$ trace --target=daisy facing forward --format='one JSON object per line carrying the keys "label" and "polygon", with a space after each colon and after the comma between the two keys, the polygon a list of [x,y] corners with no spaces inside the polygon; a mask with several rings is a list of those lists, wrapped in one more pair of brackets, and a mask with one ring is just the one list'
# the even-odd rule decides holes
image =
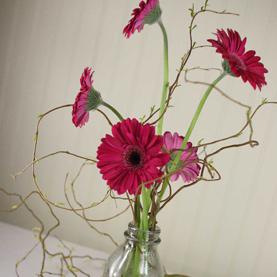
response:
{"label": "daisy facing forward", "polygon": [[163,137],[155,134],[155,128],[148,124],[143,125],[136,119],[127,119],[112,126],[112,135],[107,134],[98,148],[97,155],[98,162],[97,167],[99,168],[104,180],[106,180],[111,189],[115,190],[118,194],[122,194],[128,191],[131,194],[136,194],[140,193],[142,185],[149,189],[155,181],[159,182],[163,174],[161,169],[170,159],[169,153],[162,153]]}

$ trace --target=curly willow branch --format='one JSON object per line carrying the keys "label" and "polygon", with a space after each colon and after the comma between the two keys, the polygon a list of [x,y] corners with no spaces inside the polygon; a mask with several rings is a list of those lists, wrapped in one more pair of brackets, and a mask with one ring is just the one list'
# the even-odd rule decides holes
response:
{"label": "curly willow branch", "polygon": [[[117,246],[118,244],[110,234],[101,231],[90,222],[105,222],[117,218],[128,210],[130,206],[129,205],[121,211],[116,214],[106,218],[100,219],[93,219],[86,216],[87,211],[100,205],[110,197],[110,191],[108,190],[102,199],[98,202],[94,202],[87,206],[84,206],[77,198],[74,186],[82,170],[85,165],[94,165],[97,160],[80,155],[66,150],[62,150],[47,154],[37,159],[37,151],[38,147],[40,126],[44,118],[52,113],[62,109],[72,107],[71,103],[54,108],[39,116],[36,128],[34,143],[33,160],[20,171],[13,175],[12,176],[14,180],[25,172],[30,168],[32,168],[32,175],[36,190],[31,191],[27,196],[23,197],[19,194],[15,193],[11,193],[0,187],[0,192],[10,197],[17,197],[19,200],[17,204],[12,205],[12,207],[8,209],[2,210],[0,212],[13,212],[24,206],[35,219],[40,226],[35,228],[38,241],[15,265],[16,276],[19,276],[19,267],[28,257],[39,244],[42,249],[42,257],[39,276],[44,276],[48,275],[57,276],[65,276],[66,272],[70,272],[73,276],[79,276],[79,274],[86,276],[91,276],[80,268],[76,266],[74,261],[78,259],[90,259],[91,261],[100,260],[87,255],[81,256],[73,255],[73,252],[60,240],[59,240],[68,253],[66,255],[63,251],[55,252],[50,251],[47,246],[47,240],[50,236],[60,225],[60,221],[54,210],[54,209],[61,209],[68,212],[72,212],[87,223],[89,227],[99,234],[108,238],[111,242]],[[80,159],[84,161],[77,174],[71,183],[71,191],[74,201],[74,205],[70,200],[66,188],[66,183],[69,175],[66,176],[64,186],[64,196],[68,203],[69,207],[50,201],[42,191],[39,184],[35,166],[48,158],[62,154]],[[46,206],[49,212],[56,222],[52,227],[46,229],[42,219],[32,210],[28,202],[32,196],[38,197]],[[60,264],[60,272],[51,272],[46,269],[46,259],[49,258],[57,258]],[[102,113],[110,125],[111,123],[110,119]],[[77,204],[77,208],[73,207]]]}
{"label": "curly willow branch", "polygon": [[[266,105],[277,105],[277,101],[268,101],[264,100],[261,104],[257,106],[253,112],[249,115],[247,120],[246,122],[239,131],[232,135],[219,139],[215,140],[211,142],[201,144],[197,147],[206,147],[210,145],[216,144],[222,142],[227,141],[231,139],[236,138],[243,134],[243,133],[247,127],[251,124],[251,125],[252,126],[252,123],[254,117],[260,109]],[[253,127],[252,127],[251,127],[252,133],[251,132],[249,140],[251,140],[253,136]]]}
{"label": "curly willow branch", "polygon": [[[36,234],[38,241],[21,259],[16,262],[15,269],[16,276],[20,277],[19,271],[19,267],[28,257],[34,250],[39,244],[42,249],[42,257],[40,273],[39,272],[38,276],[45,276],[45,274],[56,274],[45,271],[45,263],[47,257],[52,258],[56,258],[54,257],[60,256],[60,260],[63,265],[64,263],[66,267],[62,269],[58,276],[64,276],[65,272],[64,269],[65,269],[72,273],[75,273],[73,269],[73,261],[76,259],[84,259],[90,257],[91,261],[96,259],[88,255],[84,256],[76,256],[71,254],[65,255],[61,252],[52,253],[48,250],[46,242],[47,239],[50,235],[60,224],[58,217],[54,213],[50,205],[44,202],[53,217],[57,222],[45,232],[45,227],[43,222],[30,206],[31,205],[27,202],[31,196],[37,196],[41,199],[40,194],[36,191],[31,192],[27,196],[23,198],[20,194],[8,192],[4,189],[0,187],[0,192],[10,197],[15,197],[19,199],[19,204],[15,205],[14,204],[10,210],[6,210],[3,212],[13,212],[20,208],[23,204],[27,210],[39,224],[41,226],[35,228]],[[80,270],[78,271],[83,272],[75,266],[75,271]],[[88,273],[86,276],[90,276]]]}
{"label": "curly willow branch", "polygon": [[[65,151],[63,150],[54,152],[37,159],[36,157],[37,149],[39,138],[39,128],[43,118],[54,112],[64,108],[72,107],[72,104],[67,104],[69,105],[65,105],[57,107],[39,116],[39,118],[36,129],[35,140],[34,146],[33,159],[32,163],[28,164],[23,170],[14,175],[15,178],[25,172],[28,168],[32,167],[33,176],[33,180],[39,194],[40,194],[44,201],[45,201],[49,204],[57,208],[69,211],[74,211],[72,212],[79,211],[88,210],[97,206],[102,203],[107,199],[108,199],[108,193],[106,194],[102,200],[96,203],[93,203],[85,207],[74,209],[65,207],[54,202],[48,199],[43,193],[39,185],[37,175],[35,169],[35,165],[41,161],[53,156],[60,154],[64,154],[72,156],[78,158],[87,162],[92,162],[89,164],[95,164],[97,161],[94,159],[89,158],[78,154],[73,153],[69,151]],[[112,217],[116,219],[116,216]]]}

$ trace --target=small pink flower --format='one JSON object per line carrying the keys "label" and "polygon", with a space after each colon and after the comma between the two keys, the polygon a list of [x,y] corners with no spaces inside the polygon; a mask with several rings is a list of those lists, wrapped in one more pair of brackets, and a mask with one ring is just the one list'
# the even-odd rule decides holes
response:
{"label": "small pink flower", "polygon": [[155,134],[155,128],[148,124],[143,125],[136,119],[127,119],[115,124],[112,128],[112,135],[107,134],[98,148],[97,153],[97,157],[98,161],[97,166],[99,168],[104,180],[106,180],[109,187],[114,190],[119,194],[122,194],[128,191],[131,194],[137,194],[141,192],[141,187],[143,184],[148,188],[152,186],[155,182],[160,182],[159,178],[163,175],[161,169],[170,159],[168,153],[162,153],[163,141],[163,137]]}
{"label": "small pink flower", "polygon": [[137,30],[139,33],[143,28],[145,23],[146,24],[152,24],[154,23],[160,18],[161,14],[161,10],[159,6],[159,0],[149,0],[145,1],[141,1],[138,8],[135,8],[132,13],[132,17],[129,22],[125,27],[123,31],[124,35],[128,38]]}
{"label": "small pink flower", "polygon": [[209,39],[208,41],[216,48],[216,52],[221,54],[233,76],[241,77],[244,82],[249,82],[255,90],[257,86],[261,90],[262,86],[267,84],[265,80],[265,75],[268,71],[260,61],[260,57],[256,56],[256,52],[252,50],[248,51],[245,50],[245,46],[247,39],[245,38],[242,40],[238,32],[227,28],[227,32],[223,30],[217,30],[216,37],[217,35],[217,40]]}
{"label": "small pink flower", "polygon": [[[183,152],[180,159],[180,170],[171,176],[171,181],[177,181],[180,175],[185,183],[186,181],[187,183],[195,181],[199,175],[201,167],[200,168],[197,152],[197,147],[193,147],[191,142],[188,142],[186,148]],[[163,137],[164,141],[164,150],[171,155],[171,160],[175,160],[174,159],[179,148],[180,150],[181,148],[184,137],[180,136],[175,132],[173,135],[169,132],[165,132]]]}

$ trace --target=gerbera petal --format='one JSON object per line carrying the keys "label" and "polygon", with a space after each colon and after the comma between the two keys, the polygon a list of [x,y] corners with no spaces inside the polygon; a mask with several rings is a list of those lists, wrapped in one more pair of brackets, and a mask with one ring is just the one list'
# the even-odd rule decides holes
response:
{"label": "gerbera petal", "polygon": [[164,140],[164,144],[165,148],[169,153],[172,148],[173,150],[173,139],[171,133],[167,131],[168,132],[165,132],[163,136]]}
{"label": "gerbera petal", "polygon": [[183,139],[183,137],[178,135],[179,134],[175,132],[173,136],[173,149],[180,149],[182,145],[184,137]]}
{"label": "gerbera petal", "polygon": [[[143,144],[141,145],[147,145],[150,140],[151,142],[151,140],[155,135],[155,131],[154,127],[148,124],[142,129],[141,127],[140,132],[140,137],[142,137],[141,143]],[[143,137],[141,133],[141,132],[143,132]]]}
{"label": "gerbera petal", "polygon": [[158,153],[161,148],[163,145],[163,138],[160,136],[155,135],[151,140],[146,146],[148,152],[152,154]]}
{"label": "gerbera petal", "polygon": [[177,181],[180,175],[179,171],[178,173],[173,174],[170,178],[171,181],[173,182]]}

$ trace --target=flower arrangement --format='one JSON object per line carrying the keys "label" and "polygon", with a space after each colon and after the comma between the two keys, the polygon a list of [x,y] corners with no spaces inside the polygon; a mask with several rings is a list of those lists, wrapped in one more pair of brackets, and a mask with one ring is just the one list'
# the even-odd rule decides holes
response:
{"label": "flower arrangement", "polygon": [[[253,147],[258,145],[257,141],[253,139],[252,119],[263,106],[277,103],[263,99],[261,104],[253,110],[248,106],[225,94],[216,86],[225,78],[241,79],[244,83],[248,82],[253,88],[261,90],[267,84],[265,76],[267,70],[254,50],[247,50],[246,39],[233,29],[218,29],[215,33],[215,38],[207,38],[208,45],[197,45],[193,38],[193,33],[196,27],[195,20],[200,14],[209,13],[227,15],[238,15],[225,11],[217,11],[210,9],[206,0],[198,11],[193,6],[190,10],[191,20],[189,28],[189,49],[182,58],[176,77],[173,82],[169,82],[169,61],[167,32],[162,20],[162,10],[159,0],[142,0],[132,13],[132,17],[123,30],[124,36],[129,39],[137,32],[141,32],[146,25],[157,24],[160,28],[163,36],[164,50],[164,75],[159,108],[152,107],[149,115],[139,119],[123,115],[112,105],[106,101],[104,96],[94,87],[93,71],[92,67],[86,67],[81,75],[80,82],[80,88],[73,104],[62,105],[39,116],[35,138],[33,161],[14,177],[21,174],[31,167],[33,172],[33,179],[36,189],[26,197],[11,193],[1,189],[2,193],[19,198],[19,204],[12,207],[11,212],[17,209],[23,204],[28,207],[27,200],[33,195],[37,195],[47,206],[50,212],[57,220],[58,224],[45,235],[42,223],[38,233],[38,237],[44,252],[40,276],[45,272],[45,256],[56,256],[47,250],[46,240],[50,233],[61,223],[54,212],[54,208],[67,210],[74,213],[84,219],[95,231],[104,235],[117,244],[109,234],[100,231],[92,225],[93,220],[87,217],[85,212],[116,194],[118,198],[129,202],[127,209],[108,219],[112,219],[126,211],[130,208],[132,212],[132,224],[142,232],[138,237],[138,242],[132,255],[128,273],[125,272],[122,276],[142,276],[140,270],[140,243],[146,240],[145,233],[157,231],[158,214],[183,190],[200,182],[217,181],[221,179],[221,175],[212,162],[211,158],[227,149],[249,146]],[[83,160],[87,163],[96,165],[104,181],[107,185],[107,194],[99,203],[86,207],[77,200],[73,185],[78,176],[71,185],[71,191],[75,202],[71,203],[65,190],[67,206],[58,204],[48,199],[39,184],[36,171],[37,164],[41,161],[57,154],[66,154]],[[103,137],[98,147],[96,160],[67,151],[60,151],[37,158],[37,152],[40,124],[47,115],[63,108],[72,108],[72,122],[77,127],[85,127],[93,117],[92,112],[97,111],[103,115],[111,127],[111,132]],[[183,73],[188,83],[187,75],[192,70],[211,70],[199,67],[188,69],[186,65],[194,50],[212,47],[221,57],[222,67],[217,78],[212,82],[208,84],[206,89],[189,125],[181,134],[165,130],[163,125],[174,91],[179,87],[180,77]],[[232,102],[248,107],[246,123],[239,131],[230,136],[205,143],[201,141],[197,143],[189,141],[209,96],[215,89]],[[209,146],[221,143],[227,143],[234,138],[240,137],[248,128],[250,129],[249,140],[234,144],[227,144],[210,153]],[[61,262],[71,273],[83,271],[73,265],[74,255],[61,255]],[[116,116],[118,121],[113,123],[108,114],[101,108],[106,108]],[[182,180],[183,186],[177,186],[173,184],[176,180]]]}
{"label": "flower arrangement", "polygon": [[[207,40],[222,57],[222,71],[213,83],[209,85],[198,106],[184,137],[176,133],[172,134],[168,131],[163,134],[163,123],[165,115],[168,94],[170,89],[168,83],[168,44],[167,33],[161,18],[162,12],[158,0],[140,1],[139,7],[133,10],[132,17],[122,32],[129,39],[136,31],[140,32],[146,24],[152,25],[156,23],[160,26],[164,40],[164,80],[160,106],[155,112],[159,113],[159,118],[155,121],[156,125],[148,122],[153,115],[141,122],[137,119],[124,118],[115,108],[103,101],[101,95],[92,86],[92,68],[85,68],[80,80],[81,87],[73,106],[72,115],[72,120],[76,127],[82,127],[88,120],[90,111],[96,110],[101,105],[108,107],[119,118],[119,123],[112,126],[112,134],[107,134],[98,148],[97,155],[97,166],[111,190],[116,191],[119,195],[127,193],[131,206],[134,201],[137,213],[134,213],[134,223],[144,230],[155,228],[157,221],[156,217],[161,207],[161,201],[171,182],[175,181],[181,176],[185,184],[193,183],[199,180],[199,176],[203,177],[203,172],[207,164],[199,158],[197,153],[199,146],[194,146],[189,140],[203,108],[214,87],[226,76],[239,77],[245,82],[249,82],[253,88],[261,90],[262,86],[266,85],[265,75],[267,71],[254,50],[245,51],[246,38],[242,39],[239,33],[231,29],[216,31],[216,39]],[[207,11],[207,0],[200,11]],[[195,16],[193,9],[191,16]],[[134,195],[135,200],[129,198]]]}

